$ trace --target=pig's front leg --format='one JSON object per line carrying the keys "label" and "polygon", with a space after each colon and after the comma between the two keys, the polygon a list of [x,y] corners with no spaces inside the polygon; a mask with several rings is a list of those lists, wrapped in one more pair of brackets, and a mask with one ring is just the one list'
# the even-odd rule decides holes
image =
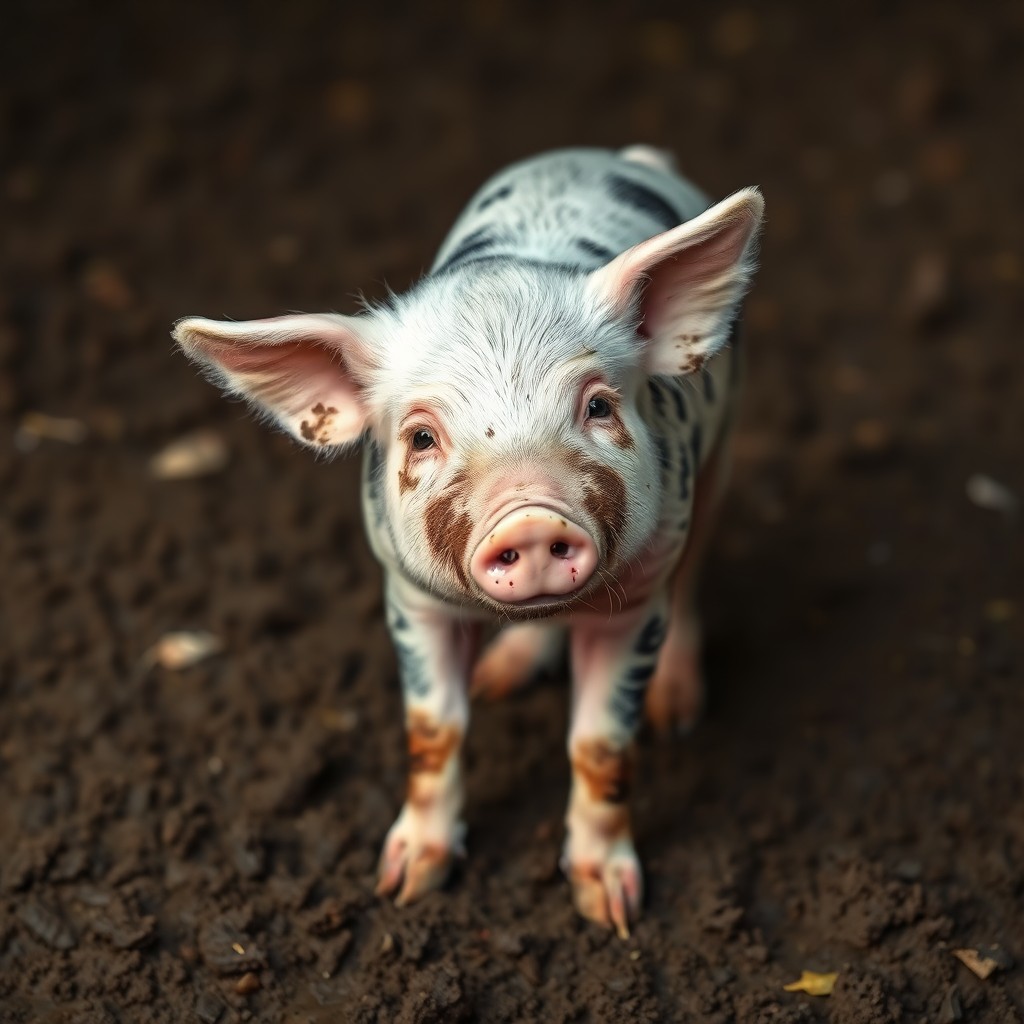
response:
{"label": "pig's front leg", "polygon": [[460,752],[468,721],[467,677],[475,651],[478,626],[461,621],[448,608],[399,581],[388,581],[388,623],[398,657],[405,709],[409,762],[406,801],[385,842],[379,865],[377,894],[398,893],[396,902],[401,906],[443,884],[454,856],[463,854],[464,827],[460,819],[463,797]]}
{"label": "pig's front leg", "polygon": [[661,599],[610,618],[590,617],[573,625],[571,645],[573,676],[573,712],[568,746],[572,767],[572,788],[566,823],[568,829],[562,865],[570,879],[576,909],[589,920],[615,928],[622,937],[628,936],[630,922],[638,916],[642,895],[642,872],[633,844],[628,802],[632,775],[634,738],[641,720],[646,687],[654,671],[666,630],[668,604]]}

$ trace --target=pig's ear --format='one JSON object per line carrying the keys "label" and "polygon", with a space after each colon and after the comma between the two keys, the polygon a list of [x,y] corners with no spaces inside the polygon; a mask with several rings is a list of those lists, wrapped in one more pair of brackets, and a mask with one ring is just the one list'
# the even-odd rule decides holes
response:
{"label": "pig's ear", "polygon": [[226,391],[243,396],[303,443],[316,447],[340,446],[360,438],[368,419],[363,389],[373,364],[364,319],[332,314],[291,315],[248,322],[216,321],[193,317],[179,321],[172,330],[175,339],[187,355],[202,365]]}
{"label": "pig's ear", "polygon": [[617,315],[639,315],[639,334],[648,339],[645,351],[646,369],[650,374],[677,375],[693,371],[723,346],[754,269],[755,240],[763,215],[764,202],[758,190],[750,187],[731,196],[690,221],[634,246],[591,275],[590,286],[595,289],[601,301],[611,306]]}

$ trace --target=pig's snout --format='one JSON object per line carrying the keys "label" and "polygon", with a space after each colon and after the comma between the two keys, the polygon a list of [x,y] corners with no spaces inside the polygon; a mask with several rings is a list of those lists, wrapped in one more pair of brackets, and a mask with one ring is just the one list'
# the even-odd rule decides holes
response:
{"label": "pig's snout", "polygon": [[593,574],[598,562],[597,546],[588,532],[564,516],[542,506],[529,506],[506,514],[483,539],[474,552],[470,565],[472,576],[480,588],[493,599],[505,603],[518,603],[570,595],[580,590]]}

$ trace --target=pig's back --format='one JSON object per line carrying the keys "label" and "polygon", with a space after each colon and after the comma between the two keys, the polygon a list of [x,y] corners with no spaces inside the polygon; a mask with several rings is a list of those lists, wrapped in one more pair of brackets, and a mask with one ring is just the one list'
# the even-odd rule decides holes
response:
{"label": "pig's back", "polygon": [[673,172],[635,159],[627,159],[614,150],[582,149],[557,150],[510,166],[487,181],[468,204],[443,243],[430,272],[440,273],[479,259],[509,257],[588,270],[596,268],[633,245],[696,216],[711,204],[704,194]]}

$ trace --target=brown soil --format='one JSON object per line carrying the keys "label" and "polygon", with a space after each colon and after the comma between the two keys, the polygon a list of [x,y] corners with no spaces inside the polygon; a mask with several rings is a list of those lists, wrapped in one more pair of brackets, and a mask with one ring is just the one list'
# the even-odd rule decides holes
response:
{"label": "brown soil", "polygon": [[[0,56],[0,687],[0,1022],[419,1021],[1024,1022],[1024,818],[1021,519],[971,503],[964,482],[984,472],[1024,497],[1020,112],[1024,107],[1024,22],[1019,5],[863,4],[847,19],[835,5],[719,8],[679,21],[676,5],[595,16],[595,5],[487,2],[437,6],[266,4],[238,21],[207,6],[37,3],[5,14]],[[719,195],[752,182],[764,187],[769,213],[761,276],[748,310],[749,385],[729,500],[705,583],[710,709],[690,739],[643,743],[636,770],[637,837],[649,884],[644,920],[627,943],[577,920],[557,864],[567,786],[565,685],[544,686],[476,712],[468,748],[469,858],[445,890],[402,912],[372,896],[376,853],[404,793],[404,746],[394,661],[383,627],[379,577],[361,534],[355,461],[319,462],[220,398],[172,349],[167,328],[181,314],[248,316],[355,306],[350,293],[411,282],[474,186],[504,162],[557,145],[636,141],[669,145],[695,179]],[[154,481],[147,461],[165,442],[202,425],[221,431],[232,448],[228,468],[202,480]],[[143,655],[165,631],[194,628],[218,634],[226,652],[183,672],[145,666]],[[12,437],[30,411],[80,419],[88,431],[80,442]],[[975,978],[950,949],[998,944],[1005,955],[988,980]],[[831,998],[782,991],[804,969],[840,972]]]}

